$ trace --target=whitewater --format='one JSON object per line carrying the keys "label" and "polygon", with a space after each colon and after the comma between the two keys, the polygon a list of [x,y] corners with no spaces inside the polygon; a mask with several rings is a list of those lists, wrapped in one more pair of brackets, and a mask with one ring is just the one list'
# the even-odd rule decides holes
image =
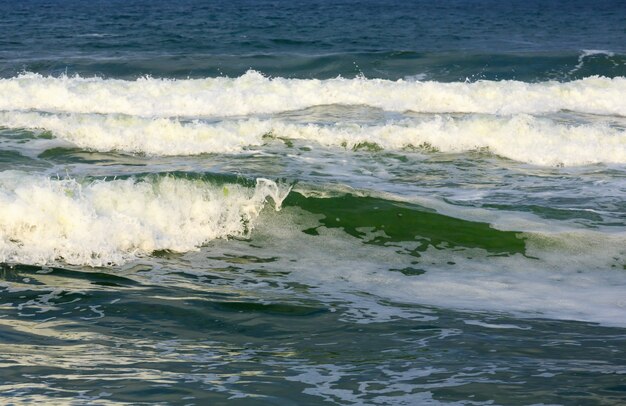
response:
{"label": "whitewater", "polygon": [[[364,146],[392,150],[407,148],[430,148],[444,152],[460,152],[485,149],[506,158],[539,165],[577,165],[626,162],[626,137],[624,132],[626,109],[626,82],[621,78],[591,78],[565,83],[550,82],[533,84],[512,81],[459,83],[416,82],[357,79],[301,80],[266,77],[253,70],[238,78],[210,78],[202,80],[169,80],[142,78],[134,81],[73,77],[46,77],[36,74],[23,74],[16,78],[0,79],[0,89],[9,96],[0,101],[0,125],[9,128],[40,129],[79,147],[100,151],[117,151],[155,155],[187,155],[211,153],[237,153],[260,147],[270,138],[308,140],[322,145],[357,149]],[[298,120],[288,117],[289,112],[302,111],[320,106],[328,108],[346,106],[380,109],[397,113],[380,119],[381,112],[368,120],[366,112],[355,120],[302,117]]]}
{"label": "whitewater", "polygon": [[366,105],[390,111],[409,111],[429,113],[455,112],[460,113],[512,114],[519,113],[546,113],[567,110],[593,114],[626,116],[626,103],[622,95],[626,92],[626,78],[590,77],[565,83],[557,82],[530,83],[514,81],[481,81],[465,83],[449,83],[357,78],[315,79],[303,79],[269,78],[256,71],[249,71],[237,78],[221,77],[201,79],[176,80],[145,77],[133,81],[92,77],[54,77],[33,73],[25,73],[13,78],[0,79],[0,92],[5,96],[0,102],[0,110],[40,110],[56,112],[95,113],[110,114],[114,113],[145,116],[221,117],[254,114],[265,114],[329,104]]}

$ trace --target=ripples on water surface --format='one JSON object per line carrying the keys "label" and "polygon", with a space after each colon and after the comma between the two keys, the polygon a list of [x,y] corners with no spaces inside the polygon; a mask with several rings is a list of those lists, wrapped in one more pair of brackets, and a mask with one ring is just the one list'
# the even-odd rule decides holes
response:
{"label": "ripples on water surface", "polygon": [[81,3],[80,2],[0,4],[0,143],[0,402],[11,404],[339,404],[418,405],[555,404],[618,405],[626,400],[626,70],[623,3],[617,1],[552,3],[482,1],[470,8],[466,2],[316,3],[281,2]]}

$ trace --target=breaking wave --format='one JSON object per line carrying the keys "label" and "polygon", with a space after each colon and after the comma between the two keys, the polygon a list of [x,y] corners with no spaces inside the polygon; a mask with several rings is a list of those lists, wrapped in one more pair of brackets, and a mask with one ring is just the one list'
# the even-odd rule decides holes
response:
{"label": "breaking wave", "polygon": [[565,124],[524,114],[508,117],[476,115],[466,117],[432,116],[422,120],[409,119],[377,125],[363,125],[352,123],[340,123],[327,125],[295,123],[273,119],[258,119],[226,120],[212,123],[199,120],[190,121],[168,118],[146,118],[122,115],[70,114],[54,114],[5,112],[0,114],[0,125],[8,127],[47,130],[59,138],[73,143],[79,147],[101,151],[118,151],[156,155],[193,155],[207,153],[239,153],[250,147],[262,146],[270,138],[311,141],[325,146],[358,149],[369,146],[391,150],[410,147],[456,153],[479,149],[487,149],[493,153],[514,160],[541,165],[576,165],[600,163],[626,163],[626,131],[604,123],[582,124]]}
{"label": "breaking wave", "polygon": [[248,234],[268,198],[273,199],[277,210],[290,189],[267,179],[257,179],[254,186],[234,184],[217,184],[200,179],[188,179],[169,176],[150,176],[139,179],[98,180],[86,183],[73,179],[55,179],[12,171],[0,172],[0,262],[11,262],[45,264],[60,260],[66,263],[96,266],[117,264],[161,250],[181,252],[193,250],[212,239],[244,236]]}
{"label": "breaking wave", "polygon": [[157,117],[174,116],[208,117],[274,113],[328,104],[365,105],[392,111],[408,111],[438,113],[453,112],[497,114],[544,113],[566,110],[593,114],[626,116],[626,77],[609,78],[594,76],[568,82],[553,81],[536,83],[513,81],[486,81],[449,83],[357,78],[353,79],[339,78],[323,80],[307,79],[268,78],[255,71],[249,71],[242,76],[235,78],[222,77],[184,80],[143,78],[132,81],[112,79],[73,77],[52,77],[29,73],[6,79],[0,79],[0,110],[38,110],[56,112],[122,114]]}

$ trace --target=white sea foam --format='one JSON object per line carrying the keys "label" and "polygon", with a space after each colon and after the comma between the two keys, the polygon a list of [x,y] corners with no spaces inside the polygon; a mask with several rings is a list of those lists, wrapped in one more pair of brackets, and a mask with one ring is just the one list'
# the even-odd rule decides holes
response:
{"label": "white sea foam", "polygon": [[470,319],[472,320],[463,320],[464,323],[468,325],[480,326],[481,327],[495,329],[514,329],[527,330],[531,327],[521,327],[517,325],[511,324],[498,324],[488,323],[477,320]]}
{"label": "white sea foam", "polygon": [[58,180],[11,171],[0,173],[0,261],[43,264],[58,260],[73,264],[102,265],[118,263],[159,250],[190,251],[213,239],[246,235],[251,229],[267,198],[271,197],[278,209],[289,190],[265,179],[258,179],[255,188],[249,188],[234,184],[217,186],[203,181],[167,177],[102,181],[83,184],[71,179]]}
{"label": "white sea foam", "polygon": [[584,49],[586,50],[582,50],[581,55],[583,58],[588,56],[599,55],[605,55],[611,57],[615,56],[615,53],[611,51],[607,50],[606,50]]}
{"label": "white sea foam", "polygon": [[176,119],[162,118],[149,119],[135,116],[121,115],[42,114],[38,113],[0,112],[0,126],[33,129],[43,129],[51,132],[57,137],[73,143],[79,147],[101,151],[121,151],[135,153],[144,153],[152,155],[193,155],[205,153],[234,153],[242,151],[246,146],[260,145],[263,141],[263,135],[271,131],[272,127],[270,122],[253,119],[240,121],[227,121],[216,124],[209,124],[197,121],[184,123]]}
{"label": "white sea foam", "polygon": [[42,128],[50,131],[58,137],[84,148],[105,151],[114,150],[155,155],[191,155],[205,153],[237,153],[250,146],[262,146],[268,134],[281,138],[313,141],[326,146],[357,148],[365,143],[375,144],[385,149],[396,150],[409,146],[435,148],[443,152],[460,152],[486,148],[495,154],[515,160],[540,165],[575,165],[599,163],[626,163],[626,132],[602,123],[574,125],[557,123],[553,121],[524,114],[507,117],[484,115],[461,118],[435,116],[425,120],[405,120],[400,122],[370,126],[342,123],[333,125],[299,124],[276,120],[253,119],[208,123],[200,121],[184,122],[175,119],[161,118],[153,119],[122,115],[43,114],[39,113],[0,112],[0,126],[30,128]]}
{"label": "white sea foam", "polygon": [[47,77],[29,72],[13,78],[0,79],[0,110],[37,110],[57,112],[98,113],[116,113],[146,116],[224,116],[272,113],[330,104],[366,105],[392,111],[487,113],[494,114],[542,113],[566,110],[597,114],[626,116],[626,78],[591,77],[564,83],[555,82],[529,83],[514,81],[481,81],[470,83],[448,83],[356,78],[352,79],[338,78],[325,80],[305,79],[268,78],[255,71],[250,71],[238,78],[224,77],[182,80],[143,78],[132,81],[112,79],[71,77]]}
{"label": "white sea foam", "polygon": [[[400,244],[384,246],[365,244],[338,229],[317,228],[319,235],[313,237],[300,231],[316,223],[308,214],[291,206],[279,217],[271,214],[260,219],[255,239],[256,248],[235,242],[226,248],[240,255],[259,255],[260,248],[264,255],[281,259],[272,263],[273,270],[283,270],[291,279],[315,289],[318,297],[328,297],[329,301],[348,301],[353,308],[352,315],[360,322],[384,321],[398,317],[411,317],[410,311],[396,303],[439,306],[452,309],[506,313],[522,317],[540,317],[594,322],[614,326],[626,326],[626,301],[624,294],[626,283],[623,266],[626,260],[626,236],[623,232],[610,234],[589,230],[558,233],[525,233],[519,235],[526,240],[527,255],[495,256],[481,249],[457,247],[453,249],[430,248],[420,252],[419,258],[403,254]],[[426,273],[410,276],[389,270],[405,267],[425,268]],[[490,328],[515,328],[509,325],[494,325]],[[414,247],[407,240],[405,247],[408,253]]]}

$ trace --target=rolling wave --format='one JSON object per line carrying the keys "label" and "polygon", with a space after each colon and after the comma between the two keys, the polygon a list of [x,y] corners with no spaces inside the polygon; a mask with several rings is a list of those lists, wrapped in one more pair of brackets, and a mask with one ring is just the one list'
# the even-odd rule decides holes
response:
{"label": "rolling wave", "polygon": [[422,120],[407,120],[375,125],[363,125],[352,123],[340,123],[327,125],[296,123],[274,119],[258,119],[226,120],[212,123],[198,120],[190,121],[168,118],[147,118],[123,115],[69,114],[52,114],[12,112],[0,112],[0,126],[15,128],[42,129],[52,132],[55,136],[83,148],[101,151],[118,151],[156,155],[193,155],[207,153],[239,153],[250,147],[259,147],[272,138],[309,141],[331,147],[341,147],[356,150],[369,147],[397,150],[409,147],[453,153],[486,149],[495,154],[514,160],[541,165],[578,165],[600,163],[626,163],[626,131],[603,123],[585,124],[560,124],[555,121],[523,114],[510,117],[486,116],[453,117],[449,116],[432,116]]}
{"label": "rolling wave", "polygon": [[302,109],[313,106],[334,104],[349,105],[365,105],[389,111],[410,111],[430,113],[461,112],[505,115],[521,113],[539,114],[567,110],[593,114],[626,116],[626,77],[607,78],[594,76],[568,82],[551,82],[529,83],[514,81],[487,81],[447,83],[356,78],[352,79],[339,78],[323,80],[305,79],[268,78],[255,71],[250,71],[237,78],[224,77],[178,80],[145,77],[132,81],[112,79],[73,77],[47,77],[30,72],[9,79],[0,79],[0,110],[37,110],[51,112],[121,114],[156,117],[180,116],[193,117],[216,117],[274,113]]}
{"label": "rolling wave", "polygon": [[0,262],[10,262],[44,264],[60,260],[66,263],[99,266],[117,264],[161,250],[181,252],[194,250],[206,242],[218,238],[245,236],[252,228],[267,199],[272,198],[278,210],[289,189],[266,179],[257,179],[255,187],[236,184],[216,184],[199,179],[150,176],[138,179],[101,180],[85,183],[72,179],[57,179],[11,171],[0,172],[0,202],[3,208],[0,214]]}

